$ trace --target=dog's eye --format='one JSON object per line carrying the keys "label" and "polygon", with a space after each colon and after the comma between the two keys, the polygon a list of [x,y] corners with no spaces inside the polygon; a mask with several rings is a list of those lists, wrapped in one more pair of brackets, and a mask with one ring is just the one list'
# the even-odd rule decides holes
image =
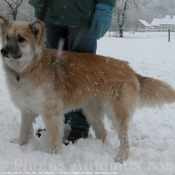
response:
{"label": "dog's eye", "polygon": [[20,43],[27,41],[22,37],[19,37],[17,41]]}

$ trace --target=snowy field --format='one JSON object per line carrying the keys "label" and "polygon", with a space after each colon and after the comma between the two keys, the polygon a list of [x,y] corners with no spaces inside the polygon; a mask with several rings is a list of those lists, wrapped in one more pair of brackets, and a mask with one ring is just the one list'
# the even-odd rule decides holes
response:
{"label": "snowy field", "polygon": [[[80,139],[77,144],[65,146],[64,145],[61,154],[52,156],[44,152],[46,149],[46,134],[43,132],[41,139],[34,136],[30,142],[26,146],[21,146],[11,143],[10,140],[18,137],[20,126],[20,113],[11,102],[5,81],[3,68],[0,60],[0,147],[0,174],[14,174],[15,172],[19,174],[66,174],[99,174],[140,175],[175,175],[175,104],[166,105],[161,109],[154,109],[146,108],[136,111],[130,124],[129,134],[130,146],[130,156],[123,164],[115,163],[113,159],[118,152],[119,141],[116,134],[111,126],[111,122],[106,119],[104,121],[108,131],[108,137],[106,145],[102,145],[101,141],[96,139],[91,127],[88,140]],[[163,80],[169,83],[175,88],[175,33],[171,33],[171,42],[168,42],[168,38],[167,33],[148,33],[132,34],[126,33],[124,39],[104,37],[98,41],[98,49],[97,53],[102,55],[115,57],[116,58],[129,61],[132,68],[140,74]],[[40,127],[44,126],[40,116],[34,125],[35,130]],[[70,127],[66,126],[66,134]]]}

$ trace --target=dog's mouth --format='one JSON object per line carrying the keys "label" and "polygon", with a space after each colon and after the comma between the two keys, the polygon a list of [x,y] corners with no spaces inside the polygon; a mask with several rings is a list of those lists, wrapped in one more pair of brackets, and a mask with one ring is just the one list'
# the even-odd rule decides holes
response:
{"label": "dog's mouth", "polygon": [[14,55],[8,54],[10,55],[3,55],[4,58],[11,59],[19,59],[23,56],[19,55]]}

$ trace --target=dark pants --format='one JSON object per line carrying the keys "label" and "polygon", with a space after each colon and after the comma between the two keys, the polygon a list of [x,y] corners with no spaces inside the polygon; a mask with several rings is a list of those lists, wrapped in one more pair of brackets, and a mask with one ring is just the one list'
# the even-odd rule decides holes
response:
{"label": "dark pants", "polygon": [[[96,52],[97,45],[97,41],[94,35],[94,33],[90,32],[90,28],[86,28],[67,26],[63,26],[55,25],[45,21],[45,23],[44,21],[46,27],[47,33],[46,47],[49,48],[53,48],[58,49],[59,45],[60,42],[60,45],[62,40],[63,42],[63,50],[73,51],[91,53],[95,54]],[[87,122],[82,110],[80,109],[69,113],[65,115],[65,120],[67,121],[69,120],[72,128],[81,129],[89,129],[89,125]]]}

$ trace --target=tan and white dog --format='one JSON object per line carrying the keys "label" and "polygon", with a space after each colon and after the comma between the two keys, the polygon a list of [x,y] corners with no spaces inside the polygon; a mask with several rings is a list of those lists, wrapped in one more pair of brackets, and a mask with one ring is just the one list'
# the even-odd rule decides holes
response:
{"label": "tan and white dog", "polygon": [[77,108],[81,108],[86,116],[88,121],[93,128],[97,138],[105,142],[107,133],[103,123],[104,113],[111,119],[115,129],[118,134],[120,141],[120,150],[116,160],[121,162],[127,158],[129,152],[128,133],[128,123],[137,107],[142,107],[146,106],[151,107],[161,106],[165,103],[171,103],[175,102],[175,91],[167,84],[161,81],[152,78],[144,77],[134,72],[129,66],[127,62],[102,56],[85,53],[68,52],[64,51],[58,56],[57,50],[46,49],[44,44],[45,40],[45,29],[44,25],[40,20],[33,23],[21,22],[11,22],[0,15],[0,24],[2,43],[2,48],[1,50],[4,68],[6,75],[8,87],[11,94],[12,101],[21,112],[21,125],[20,134],[18,142],[21,145],[25,144],[33,134],[33,130],[32,123],[39,114],[42,115],[46,128],[48,143],[48,152],[52,154],[60,151],[62,144],[64,113]]}

